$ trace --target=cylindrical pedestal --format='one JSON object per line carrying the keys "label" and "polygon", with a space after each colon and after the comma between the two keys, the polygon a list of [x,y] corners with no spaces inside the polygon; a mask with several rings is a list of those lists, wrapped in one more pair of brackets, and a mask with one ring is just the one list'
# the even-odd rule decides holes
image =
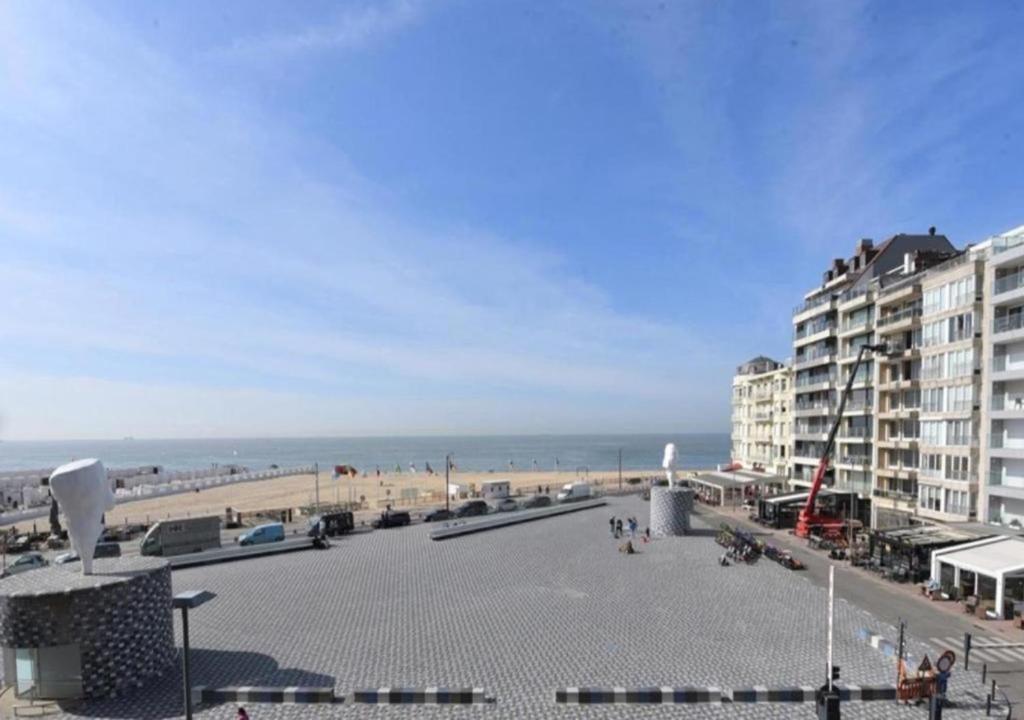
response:
{"label": "cylindrical pedestal", "polygon": [[156,558],[128,557],[95,560],[92,575],[81,576],[80,564],[55,565],[0,579],[0,644],[3,649],[5,684],[16,686],[18,696],[50,699],[65,698],[97,698],[115,695],[144,684],[147,678],[160,674],[175,657],[170,568],[166,561]]}
{"label": "cylindrical pedestal", "polygon": [[655,486],[651,488],[650,509],[650,528],[653,535],[660,536],[681,536],[690,532],[690,514],[693,508],[695,492],[691,488]]}

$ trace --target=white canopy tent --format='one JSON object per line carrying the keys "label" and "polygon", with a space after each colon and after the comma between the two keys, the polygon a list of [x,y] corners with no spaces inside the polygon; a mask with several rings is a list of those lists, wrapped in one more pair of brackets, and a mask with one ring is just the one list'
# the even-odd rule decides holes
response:
{"label": "white canopy tent", "polygon": [[960,587],[963,574],[973,577],[973,594],[981,596],[982,576],[995,582],[994,609],[999,617],[1005,618],[1007,614],[1006,605],[1008,580],[1017,588],[1024,579],[1024,538],[1016,536],[996,536],[933,551],[931,562],[931,578],[942,583],[943,569],[952,570],[954,586]]}

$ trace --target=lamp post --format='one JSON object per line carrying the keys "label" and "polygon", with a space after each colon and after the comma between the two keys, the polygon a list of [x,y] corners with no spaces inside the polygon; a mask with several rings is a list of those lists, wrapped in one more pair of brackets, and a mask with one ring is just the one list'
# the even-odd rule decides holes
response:
{"label": "lamp post", "polygon": [[452,463],[452,454],[448,453],[445,458],[445,486],[446,512],[450,512],[450,492],[449,473]]}
{"label": "lamp post", "polygon": [[185,720],[192,720],[192,706],[190,668],[190,657],[188,611],[197,607],[216,597],[215,593],[204,590],[193,590],[179,593],[173,597],[173,608],[182,610],[182,625],[183,647],[182,659]]}

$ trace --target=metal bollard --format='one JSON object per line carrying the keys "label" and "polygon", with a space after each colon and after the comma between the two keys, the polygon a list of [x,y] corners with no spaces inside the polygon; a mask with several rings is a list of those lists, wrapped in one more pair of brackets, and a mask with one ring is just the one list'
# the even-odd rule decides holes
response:
{"label": "metal bollard", "polygon": [[991,710],[992,696],[987,694],[986,699],[986,716],[991,716]]}
{"label": "metal bollard", "polygon": [[994,678],[991,682],[991,690],[990,694],[994,699],[996,695],[996,681]]}
{"label": "metal bollard", "polygon": [[987,663],[983,663],[982,674],[982,681],[983,685],[987,682],[986,677],[987,679]]}
{"label": "metal bollard", "polygon": [[963,647],[964,653],[964,669],[969,670],[969,659],[972,642],[972,635],[968,632],[964,632],[964,639]]}
{"label": "metal bollard", "polygon": [[944,695],[936,694],[929,697],[929,711],[928,720],[942,720],[942,712],[945,701]]}

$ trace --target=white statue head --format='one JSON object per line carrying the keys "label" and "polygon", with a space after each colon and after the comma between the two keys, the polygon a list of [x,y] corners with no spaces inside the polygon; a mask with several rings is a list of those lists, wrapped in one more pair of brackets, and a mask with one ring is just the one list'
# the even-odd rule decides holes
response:
{"label": "white statue head", "polygon": [[115,498],[102,462],[96,459],[84,459],[60,466],[51,475],[49,480],[50,490],[64,516],[72,548],[80,556],[83,575],[91,575],[94,550],[103,528],[102,523],[103,514],[115,506]]}
{"label": "white statue head", "polygon": [[674,475],[677,458],[676,446],[672,443],[668,443],[665,447],[663,461],[662,465],[666,472],[666,476],[670,486],[674,484]]}

